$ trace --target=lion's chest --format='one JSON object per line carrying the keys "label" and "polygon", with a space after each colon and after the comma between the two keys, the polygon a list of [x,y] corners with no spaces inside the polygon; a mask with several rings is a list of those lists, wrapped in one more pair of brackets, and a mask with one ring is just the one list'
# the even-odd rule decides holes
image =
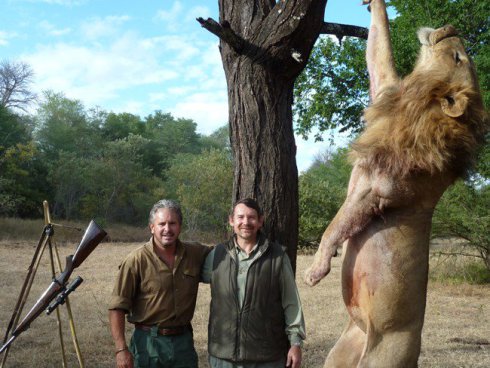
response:
{"label": "lion's chest", "polygon": [[353,319],[363,328],[366,324],[368,319],[379,325],[380,329],[392,328],[395,324],[403,324],[412,319],[422,316],[425,304],[425,298],[428,264],[428,247],[430,228],[430,216],[420,214],[416,216],[409,216],[398,213],[385,220],[379,219],[374,220],[365,231],[350,239],[344,249],[344,256],[342,268],[342,280],[344,301]]}

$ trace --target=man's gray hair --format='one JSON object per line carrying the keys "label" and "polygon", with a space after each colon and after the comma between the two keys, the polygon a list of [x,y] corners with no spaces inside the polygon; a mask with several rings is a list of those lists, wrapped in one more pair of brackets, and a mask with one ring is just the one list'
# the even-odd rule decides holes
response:
{"label": "man's gray hair", "polygon": [[173,200],[166,199],[162,199],[155,203],[152,208],[149,215],[149,224],[152,224],[155,219],[155,215],[158,210],[164,208],[170,209],[174,211],[177,215],[179,220],[179,223],[182,224],[183,219],[181,207],[180,207],[179,203]]}

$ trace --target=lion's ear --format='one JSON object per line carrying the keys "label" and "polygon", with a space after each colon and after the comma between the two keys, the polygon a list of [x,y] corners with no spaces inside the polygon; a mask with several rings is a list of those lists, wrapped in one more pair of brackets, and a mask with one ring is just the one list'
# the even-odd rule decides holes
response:
{"label": "lion's ear", "polygon": [[458,117],[464,114],[468,103],[468,98],[465,93],[459,92],[453,95],[449,95],[444,97],[440,100],[442,111],[447,115],[454,118]]}

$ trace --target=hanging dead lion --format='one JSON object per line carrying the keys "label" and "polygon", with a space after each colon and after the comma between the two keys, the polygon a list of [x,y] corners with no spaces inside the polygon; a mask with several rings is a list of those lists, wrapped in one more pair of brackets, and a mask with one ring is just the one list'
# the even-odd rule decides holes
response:
{"label": "hanging dead lion", "polygon": [[365,112],[366,130],[353,145],[351,154],[353,166],[346,200],[324,233],[312,265],[306,272],[305,279],[309,285],[315,285],[329,272],[331,259],[339,245],[344,244],[342,267],[342,282],[343,296],[350,318],[348,325],[327,357],[325,367],[401,367],[416,367],[421,345],[421,332],[424,320],[428,271],[429,241],[433,211],[444,191],[458,178],[464,176],[471,165],[488,129],[488,116],[484,109],[474,67],[454,27],[446,26],[435,30],[427,28],[421,29],[418,34],[421,45],[420,55],[413,72],[403,79],[398,78],[394,67],[385,2],[381,0],[363,1],[370,4],[372,16],[366,57],[370,76],[370,92],[373,103]]}

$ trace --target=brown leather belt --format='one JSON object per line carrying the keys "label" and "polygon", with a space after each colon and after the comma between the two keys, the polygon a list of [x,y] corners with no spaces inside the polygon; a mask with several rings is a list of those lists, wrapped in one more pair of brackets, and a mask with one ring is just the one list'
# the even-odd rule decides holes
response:
{"label": "brown leather belt", "polygon": [[[180,326],[169,328],[158,328],[158,334],[166,336],[173,335],[179,335],[191,330],[191,326],[189,325],[185,325],[187,326]],[[152,327],[147,325],[141,324],[135,324],[135,328],[138,329],[146,331],[151,331]]]}

